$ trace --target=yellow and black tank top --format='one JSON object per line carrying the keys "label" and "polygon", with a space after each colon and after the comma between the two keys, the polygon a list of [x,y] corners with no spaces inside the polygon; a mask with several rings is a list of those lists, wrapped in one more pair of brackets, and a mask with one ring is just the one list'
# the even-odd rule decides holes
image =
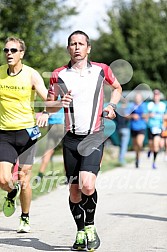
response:
{"label": "yellow and black tank top", "polygon": [[36,125],[36,122],[34,110],[34,104],[35,90],[32,89],[31,80],[34,69],[28,66],[24,65],[21,71],[17,75],[13,76],[9,76],[7,72],[8,70],[8,65],[2,65],[0,68],[0,130],[18,130],[32,127]]}

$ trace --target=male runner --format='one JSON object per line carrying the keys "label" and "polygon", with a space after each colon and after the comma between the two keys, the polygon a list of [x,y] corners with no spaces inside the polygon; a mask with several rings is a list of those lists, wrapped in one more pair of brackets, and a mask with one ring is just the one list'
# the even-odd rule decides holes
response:
{"label": "male runner", "polygon": [[[94,223],[94,219],[97,201],[97,192],[95,188],[96,178],[99,170],[103,152],[103,143],[102,139],[103,133],[103,118],[102,120],[104,90],[103,89],[105,83],[113,88],[110,102],[104,110],[108,113],[107,118],[111,119],[115,118],[115,113],[116,105],[120,99],[122,89],[119,83],[113,74],[109,66],[101,63],[92,62],[88,61],[88,56],[91,50],[91,47],[88,35],[82,31],[75,31],[69,36],[67,49],[71,58],[69,64],[54,70],[50,82],[50,86],[48,96],[48,106],[47,111],[54,112],[60,109],[56,106],[64,107],[65,113],[65,118],[66,134],[63,141],[63,154],[65,167],[70,189],[69,205],[74,219],[77,226],[77,232],[76,239],[72,248],[74,250],[83,250],[87,247],[88,250],[97,249],[100,245],[100,241]],[[57,100],[59,93],[62,98],[60,102]]]}
{"label": "male runner", "polygon": [[[6,199],[3,206],[3,213],[8,217],[14,213],[16,208],[16,200],[20,193],[21,210],[22,210],[18,232],[30,232],[29,218],[29,214],[32,192],[30,185],[31,172],[34,154],[34,146],[40,134],[37,124],[42,127],[44,123],[40,117],[36,123],[34,112],[34,106],[35,92],[37,92],[42,99],[46,101],[47,95],[47,90],[39,73],[32,68],[21,63],[25,53],[25,44],[23,40],[12,37],[6,39],[4,51],[7,63],[7,64],[0,66],[0,188],[8,192]],[[18,178],[20,183],[15,183],[12,175],[12,171],[15,165],[18,161],[19,158],[19,171]]]}

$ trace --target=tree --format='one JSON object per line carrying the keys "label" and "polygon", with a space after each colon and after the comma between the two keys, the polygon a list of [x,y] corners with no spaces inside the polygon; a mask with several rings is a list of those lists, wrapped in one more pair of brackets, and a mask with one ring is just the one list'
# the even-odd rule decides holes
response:
{"label": "tree", "polygon": [[[166,68],[167,46],[167,32],[166,34],[167,26],[167,1],[165,0],[156,1],[152,0],[133,0],[130,2],[123,1],[118,1],[117,6],[116,6],[107,12],[108,18],[107,24],[110,30],[108,34],[100,30],[100,36],[98,40],[93,43],[94,44],[93,57],[109,63],[120,58],[128,61],[132,65],[134,72],[132,80],[127,85],[123,85],[125,89],[132,89],[140,83],[144,82],[150,85],[151,88],[159,88],[164,92],[167,81]],[[98,53],[100,51],[100,56]]]}
{"label": "tree", "polygon": [[[29,0],[25,1],[9,0],[1,0],[0,5],[0,46],[4,44],[5,39],[10,36],[14,36],[22,38],[25,41],[27,49],[25,56],[24,62],[40,71],[41,72],[54,70],[52,69],[56,67],[57,59],[60,53],[64,48],[56,45],[53,38],[58,30],[63,29],[63,21],[69,16],[77,14],[76,7],[70,7],[66,4],[67,0],[49,0],[45,1],[41,0]],[[61,53],[61,60],[63,61],[66,56],[66,53]],[[4,62],[3,61],[3,57],[1,52],[0,57],[0,63]],[[54,56],[54,66],[53,63],[53,54]],[[60,64],[60,58],[59,61]]]}

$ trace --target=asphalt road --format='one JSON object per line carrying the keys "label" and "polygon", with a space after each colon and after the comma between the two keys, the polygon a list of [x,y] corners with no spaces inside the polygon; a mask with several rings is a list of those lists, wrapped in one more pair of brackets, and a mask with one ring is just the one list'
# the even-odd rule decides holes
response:
{"label": "asphalt road", "polygon": [[[141,165],[139,169],[135,168],[133,163],[127,164],[126,167],[118,168],[99,175],[97,180],[98,202],[95,221],[98,233],[101,239],[101,245],[98,251],[103,252],[167,252],[167,163],[163,159],[163,154],[159,154],[157,162],[158,167],[155,171],[151,167],[151,159],[147,159],[146,155],[143,151]],[[71,246],[74,241],[76,233],[76,228],[69,210],[68,203],[68,186],[64,185],[32,202],[30,219],[32,231],[28,234],[17,234],[16,232],[19,222],[20,209],[19,205],[13,216],[7,218],[0,212],[0,251],[6,252],[39,251],[71,251]]]}

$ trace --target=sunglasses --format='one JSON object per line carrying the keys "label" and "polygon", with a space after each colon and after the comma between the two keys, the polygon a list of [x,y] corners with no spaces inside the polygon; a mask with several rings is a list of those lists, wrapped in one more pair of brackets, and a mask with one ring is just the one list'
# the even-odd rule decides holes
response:
{"label": "sunglasses", "polygon": [[19,51],[22,51],[17,49],[18,48],[9,48],[11,49],[7,48],[5,48],[3,49],[4,53],[8,53],[9,51],[13,54]]}

